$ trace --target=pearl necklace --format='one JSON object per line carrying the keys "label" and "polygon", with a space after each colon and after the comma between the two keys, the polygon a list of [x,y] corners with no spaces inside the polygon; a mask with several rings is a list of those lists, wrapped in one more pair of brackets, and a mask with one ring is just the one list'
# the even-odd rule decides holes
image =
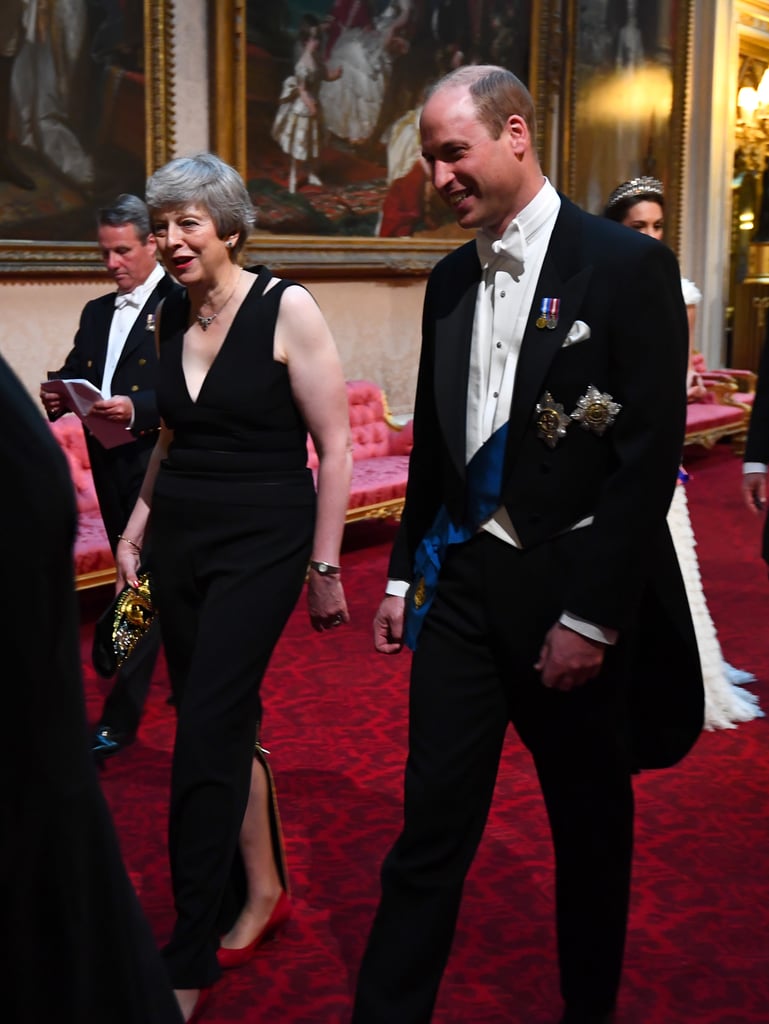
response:
{"label": "pearl necklace", "polygon": [[236,279],[234,287],[227,298],[218,311],[214,312],[209,316],[204,316],[200,314],[195,314],[196,320],[205,333],[211,325],[225,308],[233,297],[238,285],[242,271],[239,270]]}

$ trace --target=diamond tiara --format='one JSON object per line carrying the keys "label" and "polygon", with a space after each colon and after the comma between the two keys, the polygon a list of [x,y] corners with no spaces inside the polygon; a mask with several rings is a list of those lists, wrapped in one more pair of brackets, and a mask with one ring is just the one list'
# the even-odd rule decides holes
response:
{"label": "diamond tiara", "polygon": [[631,197],[643,195],[655,195],[664,200],[664,191],[662,183],[659,179],[651,176],[642,176],[622,183],[611,194],[606,205],[607,211],[624,199]]}

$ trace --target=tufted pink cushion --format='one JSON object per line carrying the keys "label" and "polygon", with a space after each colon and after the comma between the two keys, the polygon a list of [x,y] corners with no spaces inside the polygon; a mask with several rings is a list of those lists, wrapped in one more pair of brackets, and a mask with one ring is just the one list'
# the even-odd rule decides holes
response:
{"label": "tufted pink cushion", "polygon": [[745,411],[737,406],[703,403],[691,403],[687,406],[686,427],[687,433],[707,427],[719,427],[743,422],[745,417]]}
{"label": "tufted pink cushion", "polygon": [[[386,422],[382,390],[369,380],[351,380],[346,382],[354,461],[396,454],[409,454],[413,443],[411,420],[402,430],[396,430]],[[318,459],[312,439],[308,436],[308,467],[317,469]]]}
{"label": "tufted pink cushion", "polygon": [[[351,380],[346,382],[353,451],[353,471],[348,511],[400,501],[404,498],[408,471],[409,454],[413,445],[413,426],[410,420],[400,431],[389,425],[385,413],[385,403],[381,389],[369,380]],[[318,458],[311,437],[308,437],[308,465],[317,477]]]}
{"label": "tufted pink cushion", "polygon": [[348,508],[353,509],[368,505],[374,505],[401,499],[405,496],[405,487],[408,474],[408,456],[395,456],[385,455],[367,459],[356,460],[354,464]]}
{"label": "tufted pink cushion", "polygon": [[99,507],[91,472],[89,457],[80,421],[73,415],[65,415],[51,424],[51,428],[67,459],[76,493],[78,512],[98,512]]}
{"label": "tufted pink cushion", "polygon": [[83,431],[80,421],[73,415],[66,415],[50,424],[53,433],[63,450],[68,462],[75,490],[78,513],[78,529],[74,554],[76,582],[82,582],[82,577],[114,567],[114,562],[99,508]]}
{"label": "tufted pink cushion", "polygon": [[75,576],[80,577],[114,567],[114,561],[101,517],[98,512],[81,514],[79,518],[78,529],[75,547]]}

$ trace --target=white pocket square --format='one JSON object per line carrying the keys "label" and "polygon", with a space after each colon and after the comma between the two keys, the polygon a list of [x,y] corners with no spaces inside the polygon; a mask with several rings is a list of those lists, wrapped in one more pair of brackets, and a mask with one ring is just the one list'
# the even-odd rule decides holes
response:
{"label": "white pocket square", "polygon": [[563,343],[562,347],[566,347],[588,339],[591,335],[591,331],[588,325],[584,322],[580,320],[576,320],[570,329]]}

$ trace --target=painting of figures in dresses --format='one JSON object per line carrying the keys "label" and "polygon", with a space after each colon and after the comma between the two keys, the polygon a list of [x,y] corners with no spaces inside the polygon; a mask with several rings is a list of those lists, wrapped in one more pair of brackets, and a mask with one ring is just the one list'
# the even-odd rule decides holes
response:
{"label": "painting of figures in dresses", "polygon": [[145,176],[145,78],[143,26],[144,0],[124,0],[119,4],[93,4],[83,0],[47,0],[46,4],[29,0],[0,0],[0,237],[10,240],[63,241],[92,241],[95,235],[94,210],[121,192],[143,193]]}
{"label": "painting of figures in dresses", "polygon": [[421,163],[418,121],[426,90],[446,72],[465,63],[497,63],[510,68],[528,85],[532,0],[270,0],[247,0],[247,178],[258,213],[257,231],[270,233],[378,237],[451,237],[459,233],[450,214],[433,194]]}

